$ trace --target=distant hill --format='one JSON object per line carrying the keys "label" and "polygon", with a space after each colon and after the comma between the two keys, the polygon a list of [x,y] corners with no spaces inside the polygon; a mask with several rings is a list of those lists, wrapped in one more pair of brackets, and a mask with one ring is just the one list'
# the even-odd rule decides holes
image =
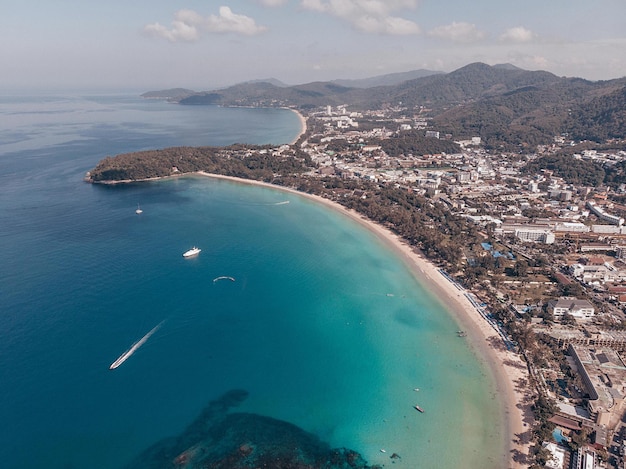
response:
{"label": "distant hill", "polygon": [[505,64],[499,64],[493,65],[493,68],[497,69],[512,70],[524,70],[512,64],[508,63],[503,63]]}
{"label": "distant hill", "polygon": [[192,90],[181,88],[175,88],[164,90],[147,92],[141,95],[141,97],[149,99],[165,99],[178,101],[188,96],[195,94],[196,92]]}
{"label": "distant hill", "polygon": [[404,82],[433,75],[443,74],[445,72],[441,72],[421,69],[412,71],[388,74],[362,79],[343,79],[333,80],[331,83],[341,86],[356,88],[370,88],[380,86],[390,86],[397,85]]}
{"label": "distant hill", "polygon": [[261,79],[251,80],[241,83],[242,84],[249,84],[268,83],[277,87],[286,87],[290,86],[286,84],[277,79],[273,78],[267,78],[265,79]]}
{"label": "distant hill", "polygon": [[[617,85],[614,90],[593,98],[577,105],[572,108],[565,123],[566,130],[575,140],[590,140],[598,142],[610,139],[625,139],[624,130],[626,119],[626,87]],[[603,87],[600,91],[607,89]]]}
{"label": "distant hill", "polygon": [[338,98],[352,89],[328,82],[315,82],[307,84],[285,87],[279,87],[267,82],[249,82],[243,84],[235,85],[225,89],[198,93],[181,99],[179,104],[215,104],[237,106],[266,106],[270,107],[283,106],[292,106],[299,107],[304,109],[329,104],[339,104],[343,101]]}
{"label": "distant hill", "polygon": [[401,101],[406,105],[422,105],[440,107],[448,107],[452,105],[474,101],[490,96],[494,96],[528,86],[545,86],[560,79],[549,72],[537,71],[527,71],[520,69],[497,68],[481,63],[474,63],[444,75],[437,75],[406,82],[392,89],[387,90],[386,96],[387,100]]}
{"label": "distant hill", "polygon": [[[380,109],[391,107],[401,107],[431,118],[430,127],[457,140],[479,135],[488,148],[511,150],[520,147],[530,147],[551,142],[555,135],[566,134],[574,138],[600,141],[609,138],[626,139],[626,78],[596,82],[575,78],[560,77],[545,71],[526,71],[510,64],[489,65],[482,63],[473,63],[449,73],[437,73],[405,80],[412,73],[384,75],[363,80],[339,80],[288,86],[270,79],[244,83],[222,89],[181,95],[177,101],[182,104],[239,106],[292,107],[304,110],[330,105],[346,105],[355,110]],[[396,81],[394,84],[367,86],[371,84]],[[171,90],[150,93],[172,94]]]}

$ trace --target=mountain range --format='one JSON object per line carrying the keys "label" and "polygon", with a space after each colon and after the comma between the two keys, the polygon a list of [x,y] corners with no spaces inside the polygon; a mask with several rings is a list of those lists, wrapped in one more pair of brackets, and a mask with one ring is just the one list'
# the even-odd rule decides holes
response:
{"label": "mountain range", "polygon": [[601,142],[611,139],[626,139],[626,77],[607,81],[590,81],[579,78],[559,77],[547,71],[526,71],[510,64],[490,65],[482,63],[473,63],[449,73],[420,70],[405,73],[385,75],[361,80],[338,80],[289,86],[272,79],[248,82],[217,90],[198,92],[177,89],[146,93],[143,97],[155,97],[159,94],[181,104],[206,104],[230,106],[285,106],[305,111],[322,106],[347,105],[351,111],[398,108],[431,120],[429,126],[457,140],[479,135],[488,147],[509,149],[520,146],[532,146],[552,142],[555,135],[564,135],[573,140],[590,140]]}

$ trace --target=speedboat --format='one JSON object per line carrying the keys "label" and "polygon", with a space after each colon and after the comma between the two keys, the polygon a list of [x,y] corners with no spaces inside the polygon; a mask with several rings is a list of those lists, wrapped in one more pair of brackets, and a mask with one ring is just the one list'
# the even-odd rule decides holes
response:
{"label": "speedboat", "polygon": [[183,257],[187,258],[192,257],[198,255],[201,251],[201,249],[195,246],[183,253]]}
{"label": "speedboat", "polygon": [[421,413],[424,413],[425,412],[419,405],[416,405],[413,407]]}

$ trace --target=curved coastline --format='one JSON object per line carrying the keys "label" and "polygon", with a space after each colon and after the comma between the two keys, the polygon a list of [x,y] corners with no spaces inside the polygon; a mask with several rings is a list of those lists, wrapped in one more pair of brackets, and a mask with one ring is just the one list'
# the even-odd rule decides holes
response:
{"label": "curved coastline", "polygon": [[298,117],[300,122],[301,128],[300,126],[300,131],[296,137],[290,142],[288,143],[291,145],[295,144],[300,138],[307,130],[306,118],[298,111],[296,109],[290,108],[283,108],[294,112]]}
{"label": "curved coastline", "polygon": [[480,315],[466,296],[453,284],[443,276],[436,266],[401,238],[384,227],[339,204],[319,196],[305,193],[289,188],[263,182],[202,172],[193,173],[203,177],[227,180],[233,182],[260,186],[293,193],[310,199],[342,214],[355,221],[375,235],[401,259],[420,283],[440,301],[467,333],[469,345],[491,374],[496,390],[498,403],[503,419],[504,430],[501,463],[503,468],[520,469],[526,467],[525,460],[529,453],[530,443],[524,436],[527,432],[525,420],[530,416],[530,393],[527,386],[528,376],[526,364],[517,354],[507,350],[498,334]]}

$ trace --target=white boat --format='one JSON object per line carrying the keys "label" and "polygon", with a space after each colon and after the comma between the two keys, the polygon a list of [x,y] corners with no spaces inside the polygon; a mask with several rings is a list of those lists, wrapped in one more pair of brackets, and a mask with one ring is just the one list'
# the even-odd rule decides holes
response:
{"label": "white boat", "polygon": [[195,246],[183,253],[183,257],[187,258],[192,257],[198,255],[201,251],[201,249]]}
{"label": "white boat", "polygon": [[135,211],[136,214],[140,214],[144,212],[143,211],[140,207],[138,203],[137,209]]}
{"label": "white boat", "polygon": [[131,356],[160,328],[164,321],[162,321],[139,340],[132,345],[131,348],[126,351],[111,364],[109,368],[113,370],[117,368],[122,364]]}

